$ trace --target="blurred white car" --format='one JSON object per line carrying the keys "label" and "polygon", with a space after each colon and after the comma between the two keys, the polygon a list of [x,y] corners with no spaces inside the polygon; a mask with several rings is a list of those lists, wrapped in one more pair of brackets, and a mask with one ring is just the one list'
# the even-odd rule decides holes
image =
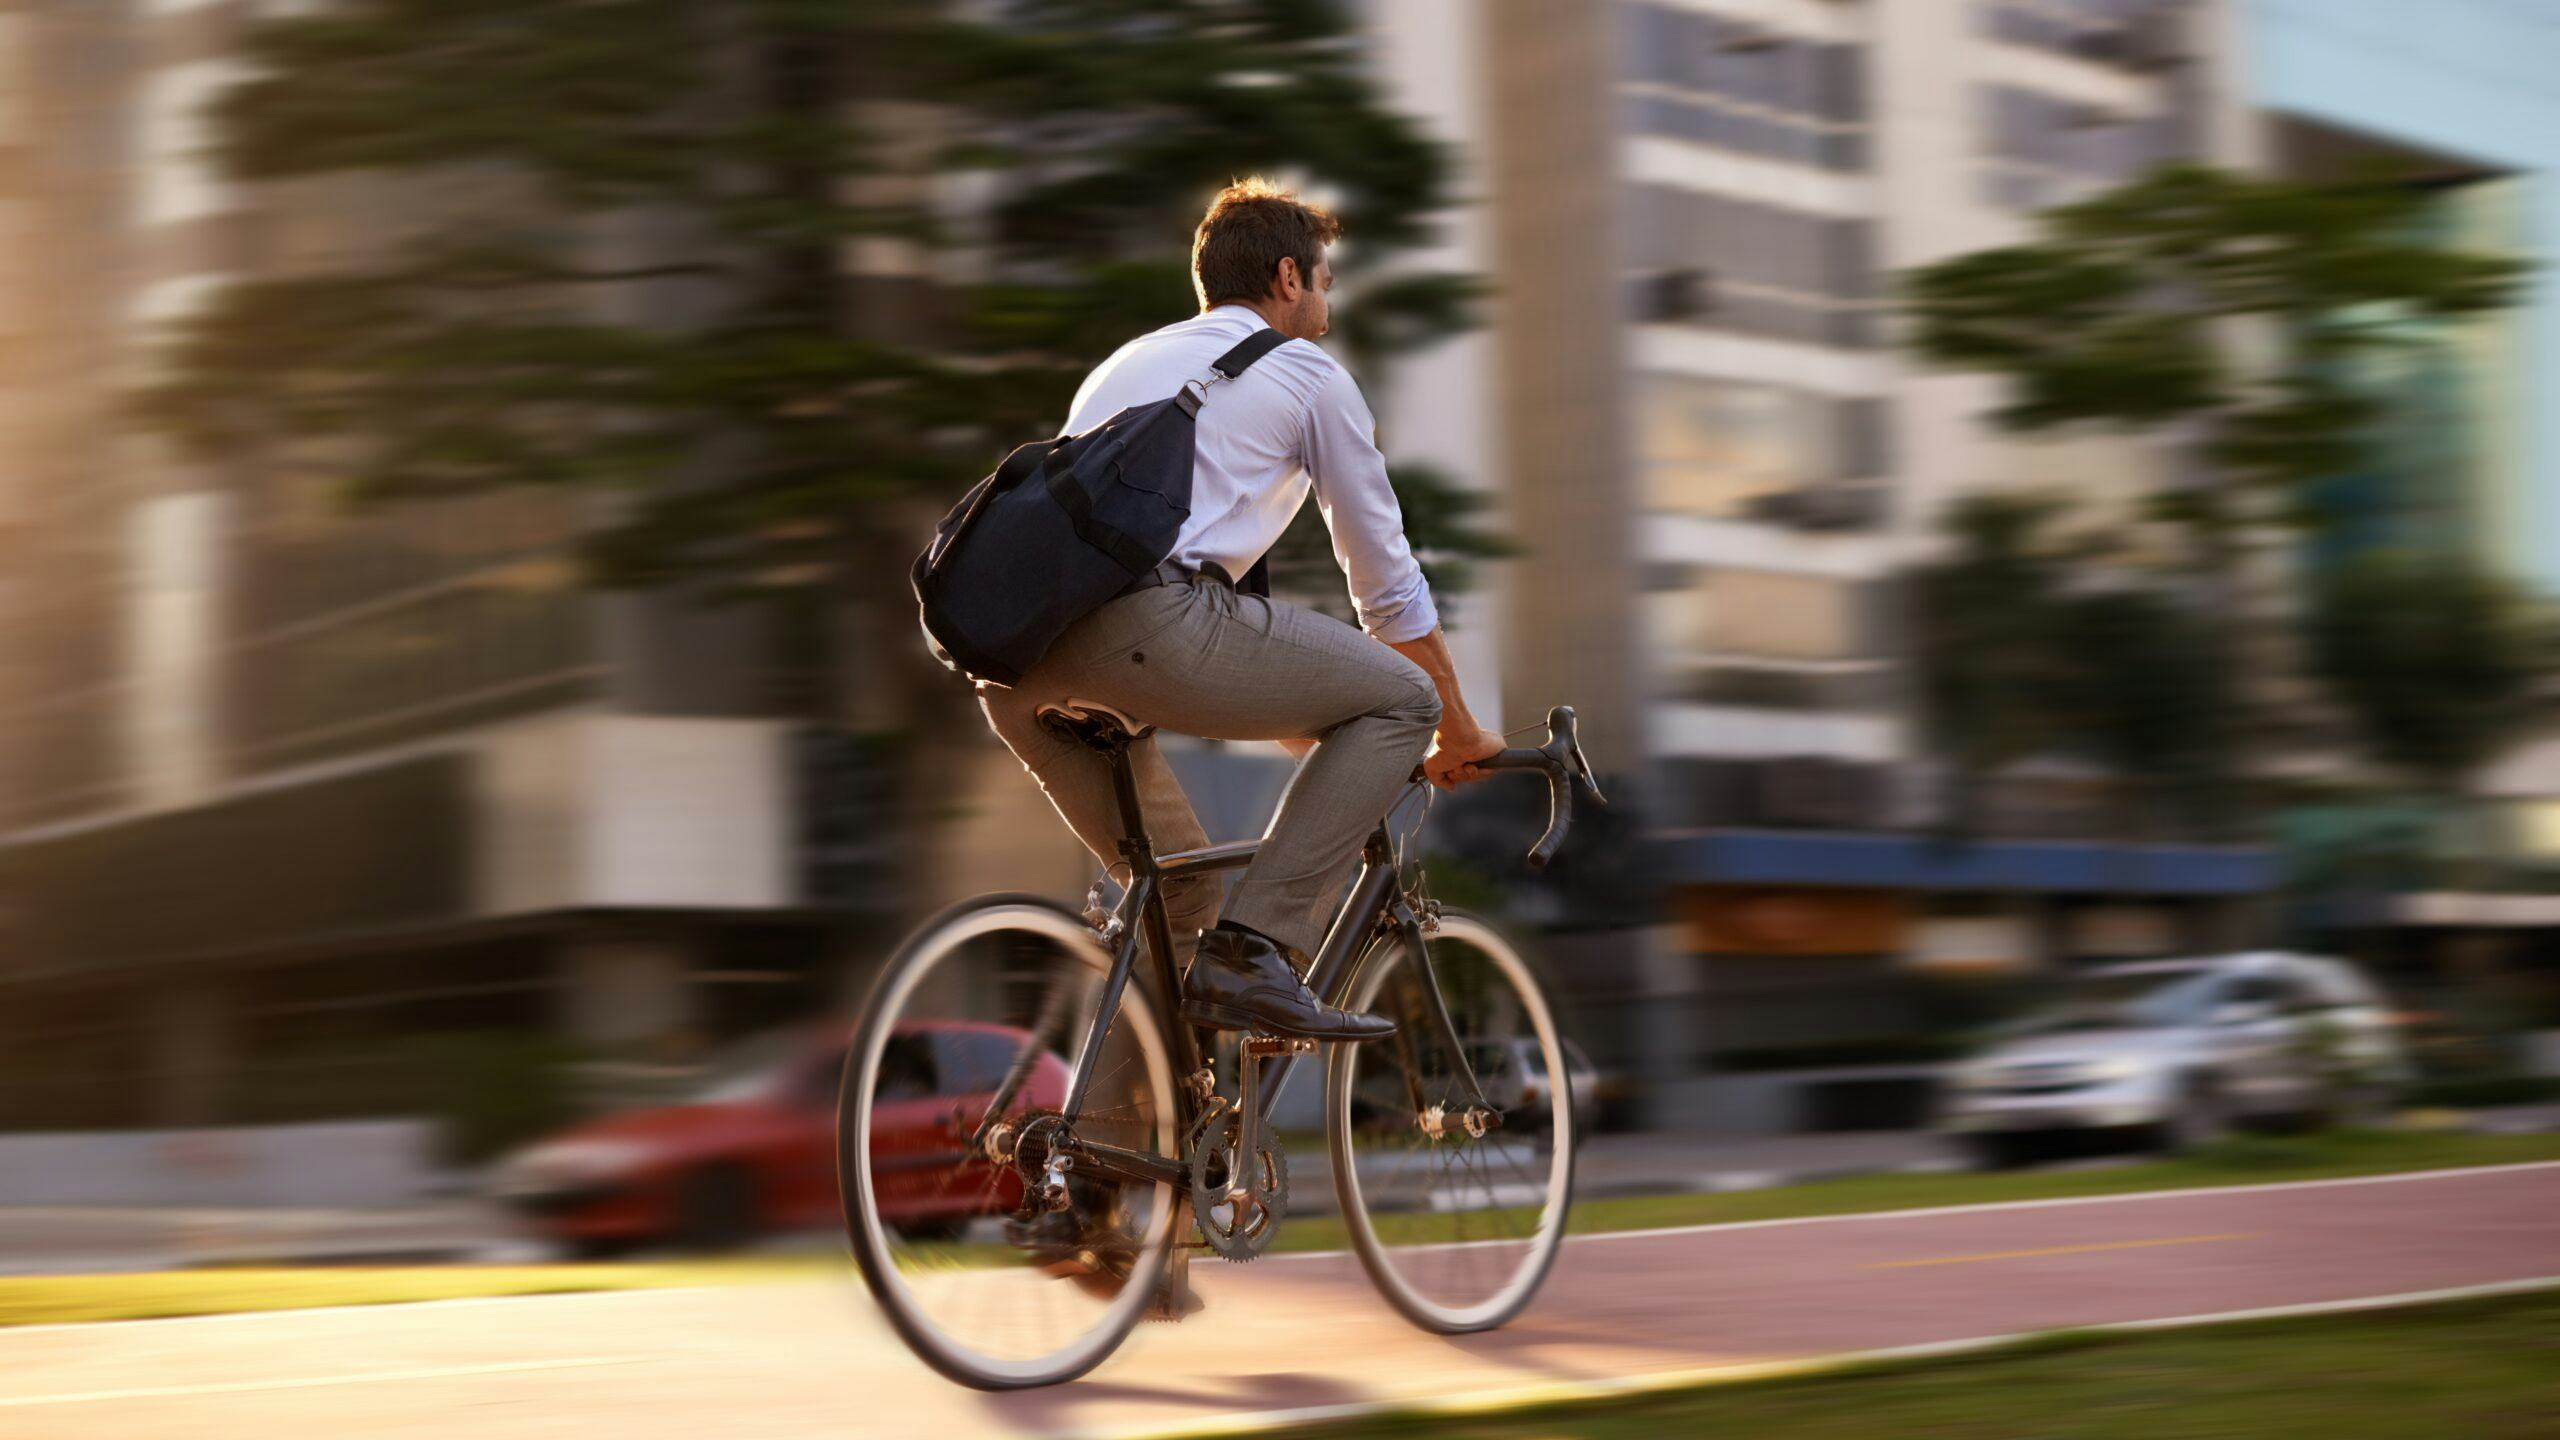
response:
{"label": "blurred white car", "polygon": [[2255,952],[2226,956],[2113,965],[2080,973],[2055,999],[2008,1027],[1990,1047],[1946,1072],[1940,1124],[1987,1164],[2015,1163],[2056,1133],[2112,1130],[2141,1132],[2170,1150],[2193,1149],[2237,1123],[2281,1117],[2353,1122],[2378,1114],[2408,1077],[2408,1067],[2384,1000],[2365,977],[2341,961],[2281,952]]}
{"label": "blurred white car", "polygon": [[[1530,1038],[1518,1038],[1499,1043],[1477,1042],[1469,1046],[1469,1062],[1484,1096],[1491,1104],[1512,1116],[1527,1112],[1546,1119],[1551,1082],[1540,1047]],[[1597,1113],[1599,1081],[1597,1071],[1575,1041],[1563,1039],[1575,1129],[1587,1134]]]}

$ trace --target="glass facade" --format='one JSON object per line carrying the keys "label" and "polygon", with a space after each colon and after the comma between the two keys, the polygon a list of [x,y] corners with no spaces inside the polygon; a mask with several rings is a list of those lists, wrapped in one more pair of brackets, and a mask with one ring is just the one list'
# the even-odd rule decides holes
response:
{"label": "glass facade", "polygon": [[[2326,0],[2318,5],[2252,0],[2244,6],[2249,92],[2291,125],[2327,127],[2367,144],[2408,147],[2439,162],[2449,158],[2514,178],[2462,187],[2462,205],[2501,210],[2492,228],[2465,230],[2466,244],[2532,246],[2547,253],[2560,224],[2560,94],[2549,79],[2560,64],[2560,27],[2549,24],[2546,5],[2494,2],[2428,7],[2419,21],[2408,7],[2377,0]],[[2538,283],[2518,308],[2459,343],[2480,459],[2482,558],[2548,593],[2560,594],[2560,406],[2536,403],[2551,356],[2560,356],[2560,295]]]}

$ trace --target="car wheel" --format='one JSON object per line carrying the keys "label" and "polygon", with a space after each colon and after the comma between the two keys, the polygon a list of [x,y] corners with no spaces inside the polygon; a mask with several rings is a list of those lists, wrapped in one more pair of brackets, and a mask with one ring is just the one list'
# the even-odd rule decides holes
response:
{"label": "car wheel", "polygon": [[2171,1154],[2190,1154],[2222,1138],[2231,1129],[2228,1108],[2217,1086],[2205,1079],[2191,1079],[2182,1085],[2169,1110],[2156,1127],[2157,1148]]}
{"label": "car wheel", "polygon": [[692,1171],[680,1181],[677,1197],[677,1238],[688,1248],[709,1252],[733,1250],[747,1242],[757,1231],[752,1180],[746,1170],[721,1164]]}

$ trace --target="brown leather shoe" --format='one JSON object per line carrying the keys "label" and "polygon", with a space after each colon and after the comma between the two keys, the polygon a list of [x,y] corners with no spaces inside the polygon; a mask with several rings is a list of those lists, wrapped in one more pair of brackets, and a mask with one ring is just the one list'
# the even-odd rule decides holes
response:
{"label": "brown leather shoe", "polygon": [[1394,1034],[1395,1023],[1381,1017],[1349,1012],[1319,1001],[1272,941],[1256,933],[1222,926],[1203,933],[1184,984],[1183,1019],[1197,1025],[1255,1033],[1331,1040],[1364,1041]]}

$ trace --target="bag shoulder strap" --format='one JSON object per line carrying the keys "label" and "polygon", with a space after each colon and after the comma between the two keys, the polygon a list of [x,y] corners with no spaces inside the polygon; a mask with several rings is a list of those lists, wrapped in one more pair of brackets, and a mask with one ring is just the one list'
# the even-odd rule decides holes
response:
{"label": "bag shoulder strap", "polygon": [[1273,328],[1266,327],[1249,336],[1213,362],[1213,368],[1227,380],[1234,380],[1270,351],[1287,341],[1288,337]]}

